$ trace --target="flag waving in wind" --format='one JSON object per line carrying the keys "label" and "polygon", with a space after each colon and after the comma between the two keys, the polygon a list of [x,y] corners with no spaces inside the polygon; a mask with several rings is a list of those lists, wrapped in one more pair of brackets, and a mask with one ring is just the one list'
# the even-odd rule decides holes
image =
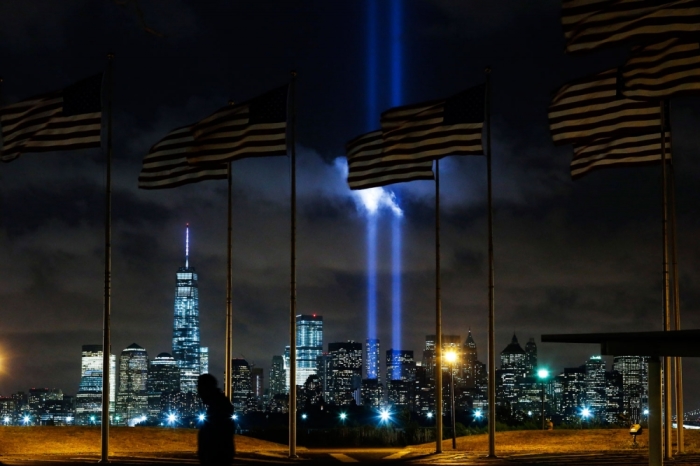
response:
{"label": "flag waving in wind", "polygon": [[100,148],[101,120],[102,109],[101,96],[103,75],[100,74],[80,81],[64,89],[41,95],[0,108],[0,124],[2,135],[2,148],[0,157],[3,162],[10,162],[25,153]]}
{"label": "flag waving in wind", "polygon": [[191,183],[207,180],[216,180],[227,179],[228,173],[228,164],[208,164],[192,165],[187,162],[187,156],[194,144],[194,138],[192,134],[192,125],[175,129],[154,145],[144,159],[142,169],[138,181],[140,189],[159,189],[172,188]]}
{"label": "flag waving in wind", "polygon": [[188,156],[189,163],[195,164],[231,161],[249,157],[287,155],[286,137],[288,84],[241,104],[231,105],[222,108],[193,126],[192,130],[195,141]]}

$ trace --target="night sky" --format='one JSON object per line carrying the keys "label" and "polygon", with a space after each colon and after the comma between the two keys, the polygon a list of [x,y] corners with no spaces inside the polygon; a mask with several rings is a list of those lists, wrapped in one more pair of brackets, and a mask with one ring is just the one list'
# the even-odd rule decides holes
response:
{"label": "night sky", "polygon": [[[191,223],[191,263],[199,274],[202,345],[210,347],[210,372],[223,377],[226,264],[226,181],[209,181],[169,190],[146,191],[136,188],[141,162],[150,147],[174,128],[197,121],[232,100],[241,102],[287,82],[292,68],[298,71],[298,313],[324,315],[324,350],[329,342],[366,339],[366,214],[348,188],[340,166],[347,140],[379,126],[379,114],[367,121],[367,1],[269,0],[187,2],[182,0],[0,2],[0,74],[4,79],[1,97],[6,104],[62,87],[105,69],[107,52],[115,52],[114,123],[112,352],[116,354],[135,341],[152,356],[171,351],[175,273],[184,263],[184,227]],[[555,370],[582,364],[600,348],[539,343],[542,333],[662,330],[660,166],[598,170],[573,183],[569,177],[571,146],[554,148],[549,134],[546,110],[552,93],[564,82],[621,64],[628,52],[626,47],[572,57],[565,54],[557,1],[403,0],[403,102],[410,103],[444,97],[484,81],[484,66],[492,66],[496,329],[499,354],[515,332],[522,345],[535,336],[541,363]],[[102,342],[105,156],[99,149],[26,155],[0,169],[0,395],[36,386],[55,387],[74,395],[79,383],[81,345]],[[268,370],[272,355],[281,354],[289,340],[289,159],[277,157],[243,160],[233,164],[234,192],[234,354]],[[488,302],[485,158],[450,157],[441,162],[442,290],[444,333],[465,336],[470,327],[485,363]],[[420,360],[426,334],[435,332],[434,185],[429,180],[391,186],[403,212],[403,349],[413,349]],[[678,235],[682,328],[699,328],[700,264],[698,200],[700,99],[685,97],[672,100],[673,145],[677,177]],[[383,351],[391,347],[391,211],[384,209],[379,217],[379,335]],[[379,0],[378,111],[391,106],[389,1]],[[685,359],[686,410],[700,408],[700,364]]]}

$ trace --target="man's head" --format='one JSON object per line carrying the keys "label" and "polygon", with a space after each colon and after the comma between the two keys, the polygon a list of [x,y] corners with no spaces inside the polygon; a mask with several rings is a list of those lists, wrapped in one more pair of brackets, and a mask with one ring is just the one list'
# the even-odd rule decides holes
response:
{"label": "man's head", "polygon": [[198,393],[200,397],[205,404],[209,404],[209,403],[219,391],[218,386],[217,379],[212,375],[207,373],[205,374],[201,374],[198,378],[197,385]]}

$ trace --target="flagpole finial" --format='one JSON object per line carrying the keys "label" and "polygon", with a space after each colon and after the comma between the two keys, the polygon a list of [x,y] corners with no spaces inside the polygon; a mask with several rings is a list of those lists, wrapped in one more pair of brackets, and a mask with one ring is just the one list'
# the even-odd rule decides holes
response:
{"label": "flagpole finial", "polygon": [[110,61],[114,59],[115,58],[115,54],[111,52],[107,54],[108,61],[109,59]]}
{"label": "flagpole finial", "polygon": [[491,67],[489,66],[487,66],[484,71],[486,75],[491,74]]}

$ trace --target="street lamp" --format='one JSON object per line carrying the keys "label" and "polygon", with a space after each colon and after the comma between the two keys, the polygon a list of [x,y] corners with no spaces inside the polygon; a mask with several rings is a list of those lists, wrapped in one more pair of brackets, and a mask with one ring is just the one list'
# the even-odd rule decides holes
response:
{"label": "street lamp", "polygon": [[381,409],[380,412],[380,422],[382,423],[386,423],[390,420],[391,414],[387,409]]}
{"label": "street lamp", "polygon": [[450,363],[451,377],[450,397],[451,401],[451,413],[452,435],[452,441],[453,449],[456,449],[456,428],[455,411],[454,388],[455,383],[454,376],[454,367],[457,360],[457,353],[454,351],[447,351],[445,355],[445,359]]}
{"label": "street lamp", "polygon": [[345,421],[347,417],[347,414],[345,412],[341,412],[339,416],[340,419],[342,424],[344,425]]}
{"label": "street lamp", "polygon": [[550,374],[547,369],[542,368],[537,371],[537,374],[541,382],[541,412],[542,426],[542,430],[545,430],[545,419],[544,415],[545,407],[545,382],[548,378]]}
{"label": "street lamp", "polygon": [[581,423],[581,428],[583,425],[583,421],[589,417],[591,416],[591,412],[589,408],[583,407],[580,413],[582,422]]}

